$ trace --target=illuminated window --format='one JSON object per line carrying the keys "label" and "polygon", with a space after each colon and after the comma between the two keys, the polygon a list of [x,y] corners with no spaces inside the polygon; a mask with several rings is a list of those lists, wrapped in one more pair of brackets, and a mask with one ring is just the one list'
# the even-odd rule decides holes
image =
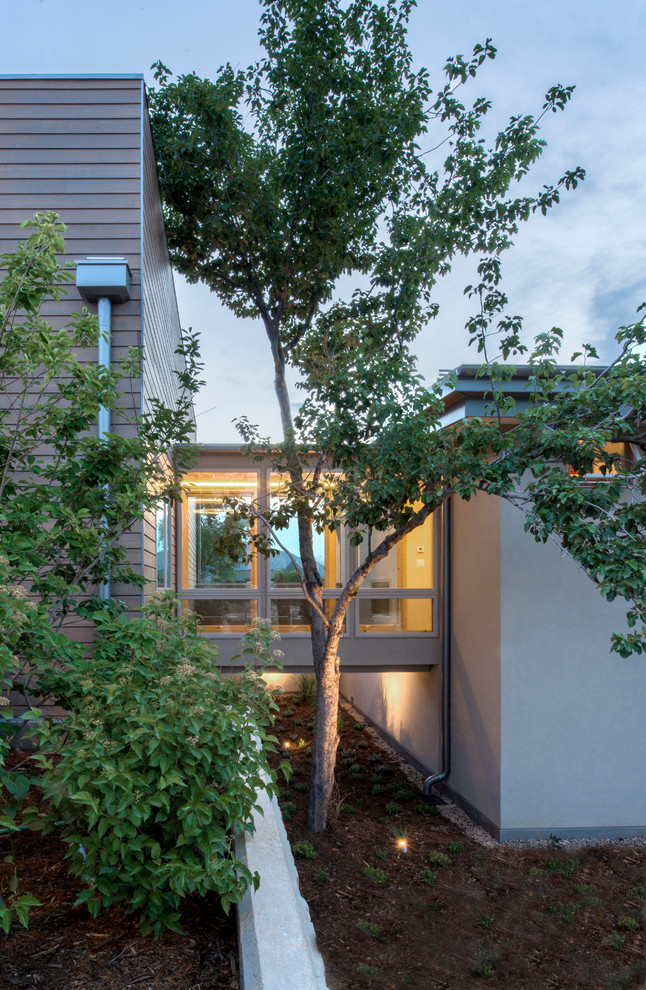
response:
{"label": "illuminated window", "polygon": [[225,500],[238,497],[249,503],[257,497],[257,474],[250,472],[234,472],[208,475],[190,474],[185,480],[186,495],[183,504],[183,538],[182,584],[184,588],[257,588],[257,562],[254,554],[249,559],[249,525],[246,521],[234,519],[233,511]]}
{"label": "illuminated window", "polygon": [[612,455],[620,459],[618,463],[614,463],[608,467],[600,458],[593,459],[592,470],[584,475],[580,475],[571,465],[569,469],[570,475],[575,476],[579,476],[586,479],[593,480],[601,479],[605,477],[610,477],[617,474],[618,470],[623,470],[630,460],[630,445],[625,443],[609,443],[604,445],[604,449],[607,454]]}
{"label": "illuminated window", "polygon": [[155,517],[156,539],[156,585],[158,589],[172,588],[172,552],[171,505],[167,500],[156,505]]}
{"label": "illuminated window", "polygon": [[[269,618],[280,635],[306,635],[310,632],[309,615],[310,607],[301,589],[302,569],[296,519],[275,533],[278,553],[268,558],[250,552],[249,522],[236,520],[228,499],[241,499],[247,503],[277,508],[286,490],[285,480],[265,466],[254,470],[195,471],[185,477],[182,507],[180,593],[186,607],[199,614],[202,632],[219,635],[240,635],[256,616]],[[375,567],[349,608],[343,634],[350,639],[358,635],[437,635],[434,624],[436,589],[433,537],[435,523],[431,518],[399,544]],[[351,546],[346,528],[342,526],[313,535],[313,548],[322,582],[323,610],[328,618],[332,616],[341,588],[368,554],[367,541],[358,547]],[[387,533],[373,532],[373,546],[380,542]],[[261,517],[255,524],[261,534],[267,526]]]}

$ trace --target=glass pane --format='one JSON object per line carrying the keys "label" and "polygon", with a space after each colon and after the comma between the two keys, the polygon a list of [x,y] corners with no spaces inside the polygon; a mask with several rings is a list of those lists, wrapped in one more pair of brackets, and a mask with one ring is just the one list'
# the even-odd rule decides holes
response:
{"label": "glass pane", "polygon": [[200,630],[204,632],[219,632],[244,633],[257,614],[257,602],[253,600],[186,599],[184,603],[184,608],[196,612],[200,619]]}
{"label": "glass pane", "polygon": [[[278,547],[279,553],[270,559],[271,586],[283,588],[300,588],[300,579],[291,557],[295,559],[297,565],[301,568],[297,520],[293,518],[285,529],[277,530],[277,536],[284,548]],[[341,530],[333,532],[313,533],[313,551],[325,587],[341,587],[345,570],[345,543]],[[271,475],[272,507],[276,507],[278,503],[280,488],[284,483],[279,475]]]}
{"label": "glass pane", "polygon": [[156,508],[156,580],[157,588],[165,588],[170,586],[170,507],[168,503],[160,503]]}
{"label": "glass pane", "polygon": [[374,599],[359,599],[359,614],[360,632],[364,633],[369,632],[433,632],[433,599],[415,599],[378,598]]}
{"label": "glass pane", "polygon": [[[433,588],[433,560],[432,517],[428,517],[423,524],[407,536],[391,550],[387,557],[380,561],[367,577],[363,587],[372,588],[404,589],[409,588]],[[372,531],[372,548],[374,549],[392,530]],[[365,538],[359,547],[360,564],[364,562],[368,554],[368,544]]]}
{"label": "glass pane", "polygon": [[201,588],[257,587],[257,572],[256,557],[246,561],[231,554],[231,547],[237,545],[247,551],[249,546],[247,522],[233,520],[231,510],[225,503],[226,498],[241,498],[249,504],[257,497],[257,474],[253,472],[223,472],[208,474],[190,474],[185,480],[185,488],[183,586]]}
{"label": "glass pane", "polygon": [[[295,598],[293,599],[272,599],[270,605],[271,624],[279,633],[299,632],[310,633],[309,618],[309,607],[307,601],[303,598]],[[323,603],[323,609],[326,616],[331,617],[336,601],[331,599],[326,599]]]}

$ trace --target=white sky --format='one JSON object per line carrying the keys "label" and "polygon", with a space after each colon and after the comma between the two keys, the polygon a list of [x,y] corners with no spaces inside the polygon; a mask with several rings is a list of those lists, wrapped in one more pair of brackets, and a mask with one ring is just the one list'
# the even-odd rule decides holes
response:
{"label": "white sky", "polygon": [[[443,83],[441,70],[449,54],[469,54],[474,44],[491,36],[499,54],[495,62],[489,62],[465,95],[489,97],[495,102],[491,117],[498,129],[512,113],[539,113],[545,91],[556,82],[577,86],[570,108],[545,120],[544,135],[550,144],[527,186],[528,192],[557,179],[566,169],[582,164],[588,179],[546,218],[536,217],[524,227],[504,264],[511,311],[522,314],[532,335],[557,324],[566,331],[565,362],[583,340],[597,345],[603,359],[611,358],[613,333],[619,325],[633,321],[636,306],[646,298],[646,239],[644,181],[646,170],[646,75],[643,70],[643,39],[646,35],[646,4],[641,0],[619,0],[614,5],[598,0],[478,0],[419,0],[409,36],[415,59],[429,68],[435,89]],[[3,43],[2,73],[143,72],[151,83],[150,65],[159,58],[176,73],[193,71],[211,78],[225,61],[244,68],[258,55],[257,30],[259,6],[256,0],[109,0],[0,0]],[[268,349],[260,324],[231,317],[205,288],[176,281],[182,324],[200,330],[207,383],[197,402],[199,438],[202,442],[229,442],[238,439],[230,419],[244,413],[266,433],[278,433]],[[466,346],[465,318],[470,314],[461,289],[470,279],[470,267],[464,264],[438,291],[441,314],[419,338],[417,349],[423,374],[432,382],[439,369],[477,361],[477,354]]]}

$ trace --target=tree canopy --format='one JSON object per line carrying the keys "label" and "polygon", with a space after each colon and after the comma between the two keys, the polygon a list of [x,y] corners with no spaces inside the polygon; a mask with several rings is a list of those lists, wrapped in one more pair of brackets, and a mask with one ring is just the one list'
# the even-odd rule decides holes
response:
{"label": "tree canopy", "polygon": [[[529,359],[535,373],[528,387],[536,400],[512,429],[501,430],[502,417],[514,416],[503,386],[512,362],[526,352],[521,317],[508,313],[500,262],[523,221],[548,211],[585,176],[578,166],[532,196],[515,188],[542,152],[541,118],[566,107],[574,87],[558,84],[547,92],[538,113],[512,117],[488,145],[481,135],[492,104],[481,98],[466,102],[466,86],[496,53],[490,39],[447,61],[441,86],[433,91],[428,70],[415,68],[406,35],[414,0],[260,0],[262,59],[245,71],[223,66],[213,82],[190,74],[174,79],[161,62],[155,67],[159,87],[151,93],[151,111],[173,263],[191,281],[204,281],[236,315],[256,317],[265,328],[283,431],[282,443],[266,447],[258,430],[242,416],[239,429],[252,450],[268,449],[278,469],[291,478],[286,499],[277,514],[265,513],[264,522],[278,529],[290,513],[299,519],[302,588],[310,603],[314,665],[320,690],[312,789],[323,794],[319,809],[311,798],[310,827],[324,826],[331,774],[316,778],[320,766],[333,764],[339,667],[337,649],[345,612],[365,577],[394,546],[452,494],[469,499],[478,489],[524,503],[529,527],[540,540],[555,532],[607,595],[624,594],[633,604],[633,618],[643,617],[643,510],[638,499],[627,509],[624,469],[587,494],[563,464],[582,470],[618,435],[640,441],[645,399],[643,362],[635,348],[644,338],[643,323],[620,331],[621,357],[607,370],[558,371],[559,328],[542,333]],[[481,357],[491,393],[491,417],[441,429],[442,397],[452,379],[426,385],[411,353],[415,337],[438,310],[433,290],[459,255],[477,257],[478,280],[466,289],[476,310],[465,330]],[[346,583],[329,621],[322,612],[321,578],[312,550],[312,528],[338,527],[343,520],[357,543],[368,538],[368,554]],[[288,363],[300,373],[304,400],[293,418],[284,374]],[[621,652],[642,649],[641,634],[616,639]],[[642,491],[642,466],[633,462],[629,480]]]}

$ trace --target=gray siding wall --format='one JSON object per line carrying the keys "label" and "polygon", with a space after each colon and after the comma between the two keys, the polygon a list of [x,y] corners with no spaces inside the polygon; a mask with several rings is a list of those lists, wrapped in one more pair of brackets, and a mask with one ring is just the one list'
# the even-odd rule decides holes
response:
{"label": "gray siding wall", "polygon": [[[145,363],[143,401],[143,411],[149,410],[150,398],[158,398],[171,407],[175,405],[177,394],[177,373],[184,368],[184,360],[174,353],[181,342],[181,328],[166,239],[154,148],[147,110],[143,112],[143,277],[145,290],[143,296],[143,339]],[[147,588],[147,593],[155,589],[156,557],[154,517],[148,514],[143,523],[143,559],[144,575],[152,582]]]}
{"label": "gray siding wall", "polygon": [[[69,260],[92,255],[126,256],[133,276],[132,297],[127,303],[112,306],[112,354],[114,362],[124,357],[129,346],[141,344],[141,124],[143,85],[142,78],[48,78],[0,78],[0,252],[10,252],[25,235],[18,225],[37,211],[56,211],[67,225],[66,248]],[[83,302],[73,284],[67,297],[47,305],[42,315],[56,327],[68,322],[70,312],[82,310]],[[141,382],[129,379],[122,382],[123,406],[135,414],[142,408]],[[140,529],[124,537],[132,566],[140,571],[142,551]],[[113,592],[135,608],[141,600],[141,592],[129,586],[114,585]],[[117,414],[113,427],[117,433],[128,429]],[[83,354],[89,360],[96,361],[96,350]]]}

